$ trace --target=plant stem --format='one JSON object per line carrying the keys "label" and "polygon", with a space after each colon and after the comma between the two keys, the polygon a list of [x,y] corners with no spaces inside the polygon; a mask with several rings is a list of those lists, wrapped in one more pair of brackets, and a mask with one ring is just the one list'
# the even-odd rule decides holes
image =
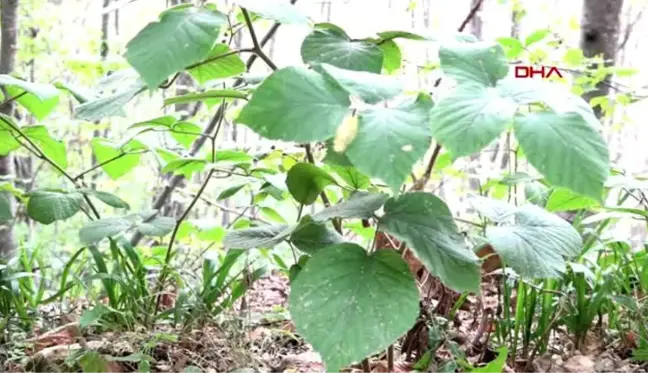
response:
{"label": "plant stem", "polygon": [[245,19],[246,24],[249,30],[250,34],[254,47],[254,53],[258,55],[272,70],[277,70],[277,67],[271,59],[264,53],[256,35],[251,19],[248,12],[245,8],[241,8],[242,13]]}
{"label": "plant stem", "polygon": [[153,315],[153,319],[157,316],[159,309],[164,283],[166,279],[168,267],[172,257],[173,246],[179,229],[183,221],[185,220],[189,213],[200,198],[211,178],[215,170],[210,170],[207,175],[207,176],[199,190],[191,201],[188,207],[184,211],[180,218],[177,221],[170,239],[164,261],[163,267],[157,282],[157,287],[154,294],[157,294],[155,309]]}

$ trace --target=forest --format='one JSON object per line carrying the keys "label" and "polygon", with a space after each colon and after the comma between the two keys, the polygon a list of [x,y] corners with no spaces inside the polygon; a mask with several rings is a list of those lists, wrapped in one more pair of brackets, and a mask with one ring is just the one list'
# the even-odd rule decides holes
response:
{"label": "forest", "polygon": [[0,0],[0,372],[648,372],[648,132],[644,125],[648,94],[646,0]]}

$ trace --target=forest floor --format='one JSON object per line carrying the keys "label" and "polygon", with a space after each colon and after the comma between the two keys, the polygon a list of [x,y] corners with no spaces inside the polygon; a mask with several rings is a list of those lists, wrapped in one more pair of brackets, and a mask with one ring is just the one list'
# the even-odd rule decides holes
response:
{"label": "forest floor", "polygon": [[[326,372],[325,367],[319,355],[297,335],[287,313],[289,289],[288,281],[282,274],[274,273],[257,281],[247,294],[247,307],[239,314],[240,318],[221,321],[218,326],[205,326],[199,330],[183,331],[173,329],[116,333],[80,333],[78,323],[74,316],[61,319],[57,328],[34,335],[26,335],[0,347],[0,361],[4,355],[10,357],[4,366],[0,363],[0,370],[17,372],[32,371],[66,371],[65,364],[72,351],[83,347],[114,358],[108,364],[111,372],[137,372],[139,353],[143,351],[154,358],[150,366],[150,371],[161,372]],[[524,360],[517,360],[513,365],[509,360],[503,372],[521,372],[525,371],[546,372],[628,372],[647,371],[644,366],[633,365],[626,350],[593,331],[586,340],[585,347],[577,351],[567,336],[553,338],[551,352],[535,358],[530,366]],[[477,299],[473,299],[471,310],[459,311],[448,337],[457,342],[471,364],[475,367],[494,359],[497,354],[488,347],[488,343],[473,344],[477,340],[487,340],[491,333],[483,330],[483,315],[491,313],[497,306],[497,295],[487,283],[482,293],[480,312],[475,312]],[[414,371],[414,363],[406,361],[399,345],[395,345],[394,372]],[[442,347],[437,352],[426,371],[438,371],[454,355]],[[370,359],[371,372],[388,372],[388,367],[385,355]],[[346,369],[346,372],[363,372],[359,366]]]}

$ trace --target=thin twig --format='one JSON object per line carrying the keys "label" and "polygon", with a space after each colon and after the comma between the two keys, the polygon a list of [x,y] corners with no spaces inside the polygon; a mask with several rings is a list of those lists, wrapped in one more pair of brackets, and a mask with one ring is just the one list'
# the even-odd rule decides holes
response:
{"label": "thin twig", "polygon": [[245,19],[246,24],[249,30],[250,34],[254,47],[254,52],[273,70],[277,70],[277,66],[274,63],[264,52],[259,42],[250,17],[249,14],[245,8],[241,8],[242,13]]}

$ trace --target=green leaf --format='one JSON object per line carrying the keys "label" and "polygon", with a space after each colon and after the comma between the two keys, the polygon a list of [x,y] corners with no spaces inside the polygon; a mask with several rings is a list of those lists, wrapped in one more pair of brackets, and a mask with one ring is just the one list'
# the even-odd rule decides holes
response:
{"label": "green leaf", "polygon": [[401,241],[405,241],[432,274],[439,277],[441,281],[453,289],[460,292],[467,291],[478,292],[480,281],[480,269],[476,255],[467,247],[464,238],[459,232],[448,207],[442,200],[430,193],[416,192],[393,197],[384,206],[385,214],[380,220],[378,229],[382,230],[395,236]]}
{"label": "green leaf", "polygon": [[447,148],[456,157],[466,156],[478,152],[498,137],[512,122],[517,106],[510,98],[502,97],[496,88],[476,86],[460,87],[450,95],[439,102],[432,110],[430,114],[434,137]]}
{"label": "green leaf", "polygon": [[381,193],[355,192],[350,196],[348,200],[339,203],[329,207],[319,212],[313,216],[313,220],[316,221],[321,222],[335,218],[341,218],[346,219],[353,218],[366,219],[374,216],[374,213],[383,206],[389,197],[387,194]]}
{"label": "green leaf", "polygon": [[14,133],[13,128],[19,127],[12,118],[4,114],[0,113],[0,156],[6,155],[10,152],[20,148],[21,144],[15,139],[14,135],[18,135]]}
{"label": "green leaf", "polygon": [[287,173],[286,182],[289,191],[295,200],[300,203],[306,205],[313,204],[326,186],[336,184],[335,179],[325,171],[310,163],[298,163],[291,168]]}
{"label": "green leaf", "polygon": [[198,66],[188,69],[188,71],[200,84],[204,84],[211,80],[227,78],[246,72],[246,66],[244,62],[238,54],[228,54],[232,52],[227,44],[220,43],[215,45],[205,60],[201,62]]}
{"label": "green leaf", "polygon": [[258,87],[247,105],[243,107],[237,119],[238,123],[245,124],[260,135],[268,139],[301,142],[322,141],[334,136],[337,128],[342,122],[350,106],[349,95],[338,85],[317,73],[301,67],[288,67],[274,72]]}
{"label": "green leaf", "polygon": [[599,201],[577,194],[566,188],[556,188],[549,196],[546,206],[547,210],[552,212],[565,211],[571,211],[585,209],[589,209],[600,206]]}
{"label": "green leaf", "polygon": [[358,71],[365,71],[380,74],[383,63],[383,55],[381,49],[373,43],[362,41],[352,41],[346,33],[338,27],[324,26],[318,26],[316,29],[304,39],[301,48],[301,53],[303,61],[308,64],[321,63],[326,63],[342,69]]}
{"label": "green leaf", "polygon": [[307,340],[322,357],[326,364],[326,370],[336,372],[345,366],[385,349],[411,328],[419,313],[419,294],[412,275],[403,259],[393,250],[382,250],[369,255],[358,245],[347,243],[323,248],[310,258],[292,284],[289,302],[292,319],[299,334]]}
{"label": "green leaf", "polygon": [[325,224],[320,222],[314,221],[311,216],[304,216],[290,236],[290,240],[297,249],[308,254],[312,255],[321,249],[328,246],[343,243],[344,239],[336,231],[331,229]]}
{"label": "green leaf", "polygon": [[383,68],[389,75],[401,68],[402,60],[402,54],[400,48],[397,43],[392,40],[388,40],[383,42],[378,45],[382,52],[384,57],[383,62]]}
{"label": "green leaf", "polygon": [[194,158],[182,158],[180,159],[172,160],[163,167],[162,173],[166,173],[170,172],[176,174],[180,174],[188,178],[195,172],[201,172],[205,167],[207,163],[206,159]]}
{"label": "green leaf", "polygon": [[351,95],[359,97],[367,103],[374,104],[394,97],[401,93],[403,89],[403,85],[401,81],[393,77],[361,71],[357,71],[341,69],[328,64],[322,64],[321,69],[324,73],[335,81]]}
{"label": "green leaf", "polygon": [[245,229],[241,229],[228,232],[223,241],[223,245],[225,249],[232,248],[248,249],[259,248],[272,248],[289,236],[294,228],[295,227],[284,224],[275,224],[271,225],[267,225]]}
{"label": "green leaf", "polygon": [[538,112],[515,118],[515,134],[529,162],[553,185],[566,187],[577,193],[588,196],[600,201],[602,195],[604,184],[609,175],[610,163],[608,149],[604,140],[580,115],[573,113],[560,114],[549,112]]}
{"label": "green leaf", "polygon": [[473,196],[468,199],[468,201],[473,208],[481,214],[493,222],[498,223],[509,221],[514,217],[515,211],[515,207],[501,200],[479,196]]}
{"label": "green leaf", "polygon": [[282,0],[234,0],[234,2],[241,7],[257,14],[263,18],[270,19],[283,24],[287,24],[308,25],[309,21],[308,17],[300,12],[294,5]]}
{"label": "green leaf", "polygon": [[178,121],[176,117],[172,115],[160,117],[153,119],[135,123],[128,127],[128,129],[144,128],[149,129],[147,128],[156,129],[168,129],[172,127]]}
{"label": "green leaf", "polygon": [[543,40],[549,35],[551,34],[551,30],[549,29],[540,29],[535,31],[527,36],[524,43],[526,47]]}
{"label": "green leaf", "polygon": [[456,80],[460,85],[464,84],[475,85],[483,87],[494,87],[497,81],[505,77],[508,73],[508,64],[503,49],[499,44],[482,42],[475,43],[452,43],[442,46],[439,51],[439,57],[442,69],[444,73]]}
{"label": "green leaf", "polygon": [[0,191],[0,223],[3,223],[12,219],[13,219],[12,204],[10,198],[13,198],[8,192]]}
{"label": "green leaf", "polygon": [[158,217],[145,221],[141,223],[137,226],[137,230],[143,235],[148,236],[162,237],[172,232],[175,227],[176,223],[175,219],[171,217]]}
{"label": "green leaf", "polygon": [[220,99],[227,98],[247,99],[247,94],[243,92],[231,89],[219,89],[217,90],[212,90],[201,92],[191,93],[179,96],[172,97],[164,100],[164,104],[165,106],[177,104],[181,104],[190,103],[198,101],[204,101],[208,102],[214,100],[220,101]]}
{"label": "green leaf", "polygon": [[64,170],[68,167],[67,152],[65,144],[63,141],[57,140],[50,136],[48,129],[45,126],[39,125],[37,126],[23,127],[22,131],[26,137],[30,139],[43,153],[46,156]]}
{"label": "green leaf", "polygon": [[27,214],[34,220],[43,224],[48,225],[58,220],[65,220],[73,216],[80,211],[83,197],[79,192],[70,192],[51,190],[35,190],[30,196],[27,205]]}
{"label": "green leaf", "polygon": [[100,303],[91,309],[88,309],[83,312],[79,320],[79,328],[86,328],[91,325],[95,323],[96,321],[100,320],[103,315],[110,313],[110,309]]}
{"label": "green leaf", "polygon": [[496,252],[504,259],[505,263],[521,275],[528,278],[550,278],[560,276],[566,269],[565,257],[569,258],[577,255],[582,247],[582,240],[580,235],[567,221],[532,204],[527,204],[517,209],[515,216],[515,224],[488,227],[486,231],[486,238]]}
{"label": "green leaf", "polygon": [[502,373],[506,364],[507,359],[508,355],[508,348],[505,346],[498,348],[498,354],[497,358],[489,362],[489,363],[482,367],[476,368],[469,371],[472,373]]}
{"label": "green leaf", "polygon": [[86,351],[78,360],[79,365],[84,373],[102,373],[109,372],[110,368],[107,362],[103,356],[99,352],[93,351]]}
{"label": "green leaf", "polygon": [[372,177],[380,178],[396,192],[410,173],[414,164],[425,155],[431,140],[431,135],[429,127],[429,112],[432,107],[432,102],[428,96],[420,95],[415,101],[406,102],[394,108],[374,107],[363,111],[359,114],[358,131],[354,139],[345,152],[351,162],[362,172]]}
{"label": "green leaf", "polygon": [[330,165],[331,169],[351,187],[357,190],[362,189],[366,189],[371,185],[371,181],[369,177],[361,172],[356,168],[352,166],[346,166]]}
{"label": "green leaf", "polygon": [[171,136],[180,144],[186,149],[190,149],[194,141],[201,135],[203,131],[201,127],[193,123],[183,121],[173,124],[171,130]]}
{"label": "green leaf", "polygon": [[126,46],[125,58],[137,71],[150,89],[156,89],[165,79],[189,66],[206,58],[212,50],[220,31],[220,27],[228,24],[227,16],[219,12],[205,8],[188,7],[186,8],[163,12],[157,22],[148,23]]}
{"label": "green leaf", "polygon": [[124,209],[130,209],[129,204],[117,196],[113,194],[107,192],[99,191],[89,189],[87,190],[82,190],[83,193],[86,193],[91,195],[98,199],[107,205],[115,208]]}
{"label": "green leaf", "polygon": [[15,78],[9,75],[0,75],[0,85],[5,87],[7,94],[6,99],[15,98],[15,101],[24,107],[37,119],[41,120],[51,113],[54,108],[58,105],[60,92],[56,87],[50,84],[44,84],[29,82]]}
{"label": "green leaf", "polygon": [[98,164],[102,164],[101,167],[111,179],[116,180],[132,171],[139,163],[141,158],[141,154],[134,153],[124,155],[125,151],[121,150],[118,145],[106,139],[100,138],[93,138],[91,141],[91,145]]}
{"label": "green leaf", "polygon": [[218,195],[217,199],[218,201],[223,200],[229,198],[233,196],[237,193],[248,184],[246,183],[242,184],[241,184],[230,187],[224,190]]}
{"label": "green leaf", "polygon": [[524,45],[517,38],[511,37],[500,37],[502,38],[497,38],[497,42],[505,48],[506,52],[506,56],[509,58],[515,58],[519,56],[524,50]]}
{"label": "green leaf", "polygon": [[99,98],[85,103],[77,107],[74,114],[76,118],[88,121],[97,121],[107,117],[118,116],[125,116],[124,106],[130,102],[135,96],[143,91],[144,87],[140,84],[136,84],[126,88],[111,95]]}
{"label": "green leaf", "polygon": [[127,219],[116,217],[110,217],[88,222],[79,232],[79,236],[82,243],[87,246],[96,244],[105,238],[115,236],[131,228],[133,224]]}

